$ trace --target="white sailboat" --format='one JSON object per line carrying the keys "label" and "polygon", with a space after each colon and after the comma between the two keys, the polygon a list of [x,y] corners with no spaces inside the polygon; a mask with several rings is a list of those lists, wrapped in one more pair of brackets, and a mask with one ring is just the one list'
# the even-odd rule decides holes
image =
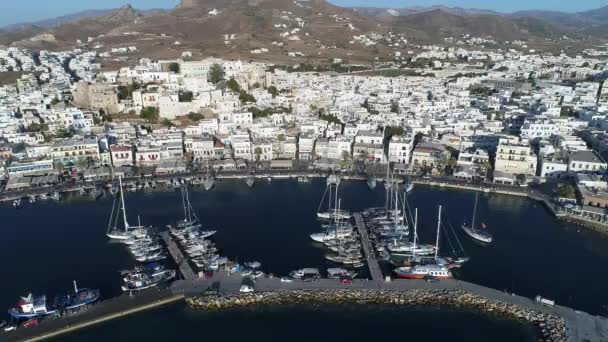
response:
{"label": "white sailboat", "polygon": [[202,227],[199,219],[194,211],[192,207],[189,199],[189,195],[187,185],[181,187],[183,207],[184,213],[184,219],[176,224],[178,228],[189,229],[198,229]]}
{"label": "white sailboat", "polygon": [[474,209],[472,218],[472,222],[471,226],[467,226],[466,221],[462,226],[465,233],[475,240],[484,243],[491,243],[493,239],[491,234],[486,230],[485,224],[481,224],[483,229],[479,229],[475,227],[476,212],[478,200],[478,194],[476,194]]}
{"label": "white sailboat", "polygon": [[[124,193],[122,185],[122,179],[123,178],[119,177],[119,183],[120,201],[118,209],[116,214],[114,217],[114,211],[115,207],[113,203],[112,212],[110,218],[110,222],[108,227],[107,236],[111,239],[119,241],[126,244],[133,244],[134,242],[132,234],[129,231],[129,225],[127,221],[126,210],[124,198]],[[122,215],[124,227],[124,230],[120,230],[118,226],[118,211],[122,211]],[[116,201],[116,197],[117,193],[114,198],[114,202]]]}

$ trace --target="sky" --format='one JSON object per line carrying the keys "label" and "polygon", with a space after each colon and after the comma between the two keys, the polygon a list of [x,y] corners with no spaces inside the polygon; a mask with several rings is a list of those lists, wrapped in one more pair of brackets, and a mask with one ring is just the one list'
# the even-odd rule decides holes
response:
{"label": "sky", "polygon": [[[174,8],[180,0],[0,0],[2,9],[0,13],[0,27],[12,24],[43,20],[90,9],[106,9],[117,8],[129,2],[133,7],[141,9],[162,8]],[[556,10],[570,12],[580,11],[602,7],[608,4],[606,0],[328,0],[334,4],[344,6],[395,7],[442,5],[455,7],[488,9],[505,12],[534,9]]]}

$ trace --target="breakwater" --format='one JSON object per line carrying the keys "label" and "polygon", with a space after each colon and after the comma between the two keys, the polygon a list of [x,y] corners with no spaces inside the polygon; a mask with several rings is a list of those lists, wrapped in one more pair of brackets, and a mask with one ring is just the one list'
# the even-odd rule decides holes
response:
{"label": "breakwater", "polygon": [[322,304],[361,303],[362,304],[398,305],[406,306],[436,305],[475,310],[486,313],[490,313],[536,326],[539,330],[541,341],[560,342],[567,342],[567,332],[566,323],[564,319],[555,315],[523,308],[513,304],[509,304],[489,299],[462,291],[456,290],[421,290],[417,289],[403,290],[373,290],[344,289],[340,290],[283,290],[252,294],[243,294],[223,297],[205,296],[185,299],[189,306],[193,308],[207,310],[219,310],[237,307],[245,307],[261,305],[287,305],[317,303]]}

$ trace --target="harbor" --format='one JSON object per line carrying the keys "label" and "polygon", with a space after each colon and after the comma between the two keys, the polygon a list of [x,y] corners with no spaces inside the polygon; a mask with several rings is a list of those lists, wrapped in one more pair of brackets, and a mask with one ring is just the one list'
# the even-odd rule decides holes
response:
{"label": "harbor", "polygon": [[[353,271],[361,274],[348,282],[325,278],[325,270],[338,266],[353,270],[349,265],[337,265],[327,258],[332,248],[307,245],[308,236],[318,231],[318,199],[322,197],[323,187],[319,181],[304,183],[282,180],[270,183],[259,179],[251,190],[239,181],[227,181],[216,184],[216,189],[210,192],[191,190],[189,199],[179,206],[180,189],[149,195],[142,193],[125,193],[129,221],[136,215],[146,222],[153,222],[156,227],[173,226],[159,231],[160,242],[167,246],[167,267],[177,266],[180,271],[168,292],[150,289],[164,294],[154,300],[162,303],[173,296],[197,298],[210,289],[216,289],[226,298],[243,296],[241,289],[245,280],[253,278],[253,293],[273,293],[279,291],[315,291],[326,294],[330,291],[353,290],[359,289],[369,291],[438,290],[463,291],[509,304],[523,305],[527,308],[547,312],[554,309],[535,303],[531,298],[538,294],[556,298],[546,289],[526,290],[523,297],[511,295],[520,292],[507,281],[502,281],[507,291],[500,291],[502,285],[494,286],[495,290],[471,283],[470,270],[476,270],[485,253],[492,252],[493,247],[480,247],[464,243],[470,260],[457,273],[458,280],[442,280],[434,283],[421,280],[400,280],[388,269],[378,234],[386,234],[395,229],[394,220],[408,211],[403,209],[405,201],[402,191],[396,194],[399,199],[390,206],[398,215],[385,223],[376,211],[369,212],[369,208],[382,208],[386,203],[386,193],[380,187],[371,191],[364,182],[351,182],[343,179],[340,185],[337,207],[334,200],[333,208],[339,212],[348,207],[351,219],[341,219],[333,235],[341,231],[340,227],[348,221],[354,235],[333,246],[337,252],[348,246],[360,246],[362,266],[355,266]],[[450,190],[433,190],[420,187],[408,193],[407,200],[418,208],[417,220],[407,219],[410,225],[409,239],[418,236],[421,246],[433,244],[442,245],[446,253],[450,250],[446,240],[436,241],[437,232],[446,233],[442,224],[437,223],[436,207],[430,199],[440,196],[453,196],[453,200],[443,202],[446,208],[444,215],[460,221],[464,216],[469,220],[475,199]],[[70,315],[44,320],[37,326],[0,335],[4,337],[20,336],[27,331],[33,338],[55,332],[57,326],[68,320]],[[285,216],[302,217],[302,229],[294,222],[286,236],[277,229],[264,234],[266,228],[244,229],[253,217],[263,217],[266,227],[284,227]],[[194,238],[175,229],[180,222],[192,222],[196,220],[203,222],[204,229],[215,228],[218,232],[210,238],[198,235]],[[519,210],[521,200],[507,197],[490,197],[491,202],[481,194],[479,208],[480,216],[485,216],[489,205],[495,207],[508,207],[517,203],[512,210]],[[323,278],[312,281],[293,279],[289,282],[281,280],[292,270],[306,266],[319,268]],[[269,253],[273,246],[262,247],[259,242],[249,245],[230,239],[236,235],[243,241],[261,241],[281,237],[283,246],[293,252],[279,260],[276,251]],[[151,308],[148,302],[109,314],[98,315],[83,322],[83,328],[122,316],[121,312]],[[499,248],[507,237],[499,222],[482,217],[478,222],[486,222],[491,228]],[[100,244],[98,248],[111,249],[113,254],[129,256],[130,245]],[[307,199],[310,205],[298,207],[279,194],[290,192]],[[252,199],[267,202],[269,206],[248,211],[245,206]],[[219,208],[229,203],[240,213],[239,221],[231,221],[232,210],[223,212]],[[84,316],[106,305],[107,299],[77,314]],[[577,324],[584,327],[584,322],[603,325],[601,318],[586,318]],[[356,202],[362,191],[368,191],[373,201]],[[254,265],[253,260],[261,261],[260,275],[254,277],[255,269],[244,265]],[[146,292],[136,291],[116,298],[137,298]],[[594,340],[582,328],[580,332],[581,339],[572,341]],[[189,217],[189,206],[195,207],[202,217]],[[112,291],[101,285],[104,298],[112,298]],[[63,211],[62,206],[53,203],[51,207],[55,215]],[[205,248],[206,253],[196,253],[193,242]],[[91,202],[69,204],[83,207],[84,215]],[[499,215],[508,215],[498,210],[498,216],[508,225],[509,219]],[[294,207],[298,211],[279,214],[288,207]],[[242,198],[235,202],[234,191],[239,191]],[[95,281],[85,279],[88,286],[97,285]],[[230,258],[216,257],[219,251]],[[560,312],[569,313],[575,319],[574,310]],[[80,324],[68,323],[75,330]],[[567,300],[560,299],[558,303],[568,304]],[[28,211],[27,206],[15,213]],[[386,276],[392,276],[391,282],[386,281]],[[478,275],[488,270],[481,268]],[[138,208],[150,207],[143,212]],[[170,209],[165,203],[173,203]],[[121,268],[133,268],[127,264]],[[513,279],[518,277],[516,270]]]}

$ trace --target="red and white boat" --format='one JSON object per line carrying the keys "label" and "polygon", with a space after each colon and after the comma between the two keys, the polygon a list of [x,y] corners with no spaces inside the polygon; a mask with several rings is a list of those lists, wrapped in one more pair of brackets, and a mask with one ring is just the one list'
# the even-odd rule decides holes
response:
{"label": "red and white boat", "polygon": [[419,265],[408,267],[402,267],[398,268],[393,271],[397,277],[407,279],[423,279],[429,276],[437,278],[442,280],[453,279],[453,276],[449,268],[444,265],[432,264],[428,265]]}

